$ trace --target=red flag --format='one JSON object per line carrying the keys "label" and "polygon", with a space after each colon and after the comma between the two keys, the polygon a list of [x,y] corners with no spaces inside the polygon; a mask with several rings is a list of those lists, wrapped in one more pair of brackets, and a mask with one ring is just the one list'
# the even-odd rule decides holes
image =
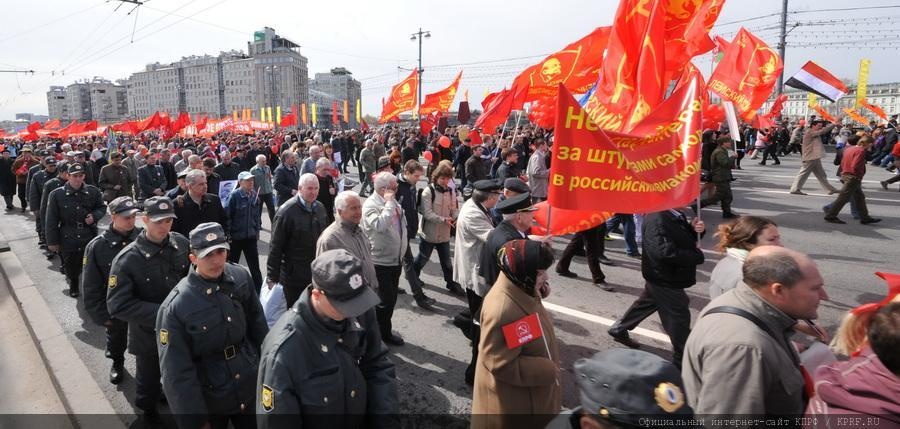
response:
{"label": "red flag", "polygon": [[387,101],[383,103],[383,109],[379,122],[382,123],[386,122],[397,116],[401,113],[412,110],[416,106],[418,86],[418,73],[414,70],[410,75],[394,86],[393,86],[389,97]]}
{"label": "red flag", "polygon": [[150,129],[157,128],[160,126],[161,122],[160,112],[157,111],[153,114],[142,120],[137,123],[137,133],[143,132]]}
{"label": "red flag", "polygon": [[775,98],[777,99],[773,103],[767,116],[771,118],[775,118],[780,116],[784,106],[784,104],[787,100],[787,95],[782,94]]}
{"label": "red flag", "polygon": [[488,133],[493,133],[498,126],[506,122],[512,109],[517,100],[522,98],[527,88],[519,88],[514,86],[511,90],[504,89],[496,93],[489,94],[482,102],[484,110],[475,122],[474,127],[479,128]]}
{"label": "red flag", "polygon": [[73,120],[67,125],[58,131],[60,139],[65,139],[69,137],[69,135],[78,132],[78,125],[77,121]]}
{"label": "red flag", "polygon": [[452,83],[446,88],[434,93],[426,95],[419,109],[419,115],[421,116],[430,114],[434,112],[448,112],[454,100],[460,81],[462,75],[462,71],[460,71]]}
{"label": "red flag", "polygon": [[206,128],[206,127],[208,123],[208,117],[206,116],[202,116],[195,125],[196,129],[198,133]]}
{"label": "red flag", "polygon": [[332,106],[332,124],[336,126],[340,124],[340,122],[338,118],[338,103],[337,101],[333,101]]}
{"label": "red flag", "polygon": [[501,326],[505,338],[507,347],[512,350],[542,337],[543,333],[538,314],[534,313],[509,324]]}
{"label": "red flag", "polygon": [[859,104],[872,112],[882,119],[887,121],[887,115],[885,111],[878,106],[868,103],[865,99],[861,99]]}
{"label": "red flag", "polygon": [[470,130],[469,132],[470,146],[481,145],[483,144],[483,140],[480,133],[476,130]]}
{"label": "red flag", "polygon": [[297,117],[296,113],[290,113],[290,114],[283,116],[281,120],[280,125],[282,127],[296,126],[297,124]]}
{"label": "red flag", "polygon": [[550,206],[573,210],[589,210],[625,213],[644,213],[685,206],[695,199],[699,192],[701,113],[699,80],[695,80],[676,91],[641,122],[635,125],[630,133],[605,132],[592,123],[582,108],[564,88],[560,88],[548,196]]}
{"label": "red flag", "polygon": [[761,106],[770,95],[783,66],[782,61],[777,52],[770,48],[761,40],[742,27],[725,53],[709,80],[709,89],[718,94],[725,100],[733,102],[737,110],[745,121],[750,122],[756,114],[756,110]]}
{"label": "red flag", "polygon": [[[523,89],[523,103],[549,97],[556,97],[557,85],[562,84],[571,91],[577,93],[584,93],[596,82],[602,61],[603,53],[607,46],[612,27],[598,27],[587,35],[545,58],[539,63],[528,67],[515,78],[513,85]],[[521,108],[521,105],[513,105],[513,109]]]}
{"label": "red flag", "polygon": [[661,1],[655,0],[648,5],[648,0],[622,0],[619,5],[596,87],[584,106],[588,115],[600,128],[608,130],[630,130],[653,110],[663,99],[668,84],[665,80],[665,22],[666,14]]}
{"label": "red flag", "polygon": [[53,119],[44,124],[44,129],[52,130],[56,130],[60,128],[61,124],[59,119]]}
{"label": "red flag", "polygon": [[369,130],[369,126],[365,120],[363,118],[361,121],[361,129],[363,132],[367,132]]}
{"label": "red flag", "polygon": [[534,212],[534,218],[535,224],[532,228],[532,233],[539,235],[550,235],[557,236],[571,234],[592,228],[601,224],[611,217],[614,213],[591,210],[570,210],[558,208],[552,208],[549,231],[547,223],[549,202],[544,201],[534,206],[539,209]]}
{"label": "red flag", "polygon": [[41,123],[36,121],[34,122],[29,124],[26,128],[28,132],[33,134],[34,133],[39,129],[41,129]]}
{"label": "red flag", "polygon": [[689,2],[679,1],[665,1],[665,57],[666,69],[670,76],[677,75],[685,65],[694,57],[714,49],[717,45],[709,38],[709,33],[720,13],[724,0],[707,0],[702,2],[696,1]]}
{"label": "red flag", "polygon": [[824,120],[826,120],[831,122],[835,122],[836,118],[833,116],[823,108],[817,104],[816,104],[811,107],[819,114],[819,116]]}
{"label": "red flag", "polygon": [[185,112],[180,112],[176,120],[171,125],[170,130],[173,134],[177,133],[185,128],[191,124],[191,119],[189,113]]}
{"label": "red flag", "polygon": [[439,115],[429,114],[421,119],[419,123],[420,127],[420,135],[424,136],[428,135],[434,127],[438,125]]}

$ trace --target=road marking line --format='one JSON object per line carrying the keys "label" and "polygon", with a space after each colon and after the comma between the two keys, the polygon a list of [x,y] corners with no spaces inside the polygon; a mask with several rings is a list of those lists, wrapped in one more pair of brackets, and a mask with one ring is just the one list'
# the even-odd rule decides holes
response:
{"label": "road marking line", "polygon": [[[791,195],[789,191],[762,190],[747,189],[745,191],[752,192],[768,193],[787,194]],[[895,203],[900,202],[900,200],[895,199],[891,199],[873,198],[866,196],[866,201],[870,201],[891,202]],[[836,198],[835,196],[831,195],[815,193],[808,193],[807,196],[828,197],[832,198]]]}
{"label": "road marking line", "polygon": [[[793,179],[797,176],[773,175],[748,173],[732,173],[736,177],[743,177],[745,176],[755,178],[782,178]],[[862,183],[880,184],[880,181],[874,180],[863,180]],[[835,177],[834,180],[838,180]]]}
{"label": "road marking line", "polygon": [[[567,315],[606,326],[611,326],[616,322],[614,320],[602,317],[576,310],[570,308],[544,301],[543,303],[544,307],[550,310]],[[669,337],[662,333],[639,327],[630,332],[662,342],[666,344],[671,344]]]}

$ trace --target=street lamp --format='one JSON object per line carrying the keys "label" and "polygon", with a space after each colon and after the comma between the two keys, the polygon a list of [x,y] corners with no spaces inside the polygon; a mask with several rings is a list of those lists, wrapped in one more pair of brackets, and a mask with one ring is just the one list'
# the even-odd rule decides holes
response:
{"label": "street lamp", "polygon": [[418,111],[422,101],[422,76],[423,72],[422,63],[422,39],[431,37],[430,31],[424,31],[419,27],[419,31],[411,35],[410,40],[414,41],[418,40],[418,66],[417,70],[418,76],[417,93],[416,116],[418,116]]}

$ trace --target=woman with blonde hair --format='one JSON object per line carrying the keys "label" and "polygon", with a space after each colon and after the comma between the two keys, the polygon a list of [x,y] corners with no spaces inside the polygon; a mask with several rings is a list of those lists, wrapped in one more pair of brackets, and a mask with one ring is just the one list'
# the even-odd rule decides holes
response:
{"label": "woman with blonde hair", "polygon": [[717,263],[712,272],[708,283],[710,299],[714,298],[736,287],[743,279],[742,269],[743,263],[752,248],[764,245],[782,246],[777,225],[770,219],[754,216],[742,216],[731,222],[719,225],[716,235],[720,239],[716,249],[725,253],[724,257]]}

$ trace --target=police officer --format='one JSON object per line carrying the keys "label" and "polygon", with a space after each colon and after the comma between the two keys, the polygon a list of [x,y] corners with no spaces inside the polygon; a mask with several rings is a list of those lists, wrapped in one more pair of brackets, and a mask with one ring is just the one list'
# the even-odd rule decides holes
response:
{"label": "police officer", "polygon": [[145,213],[142,219],[145,229],[114,258],[108,279],[107,304],[111,317],[127,321],[129,333],[128,350],[136,358],[136,372],[135,377],[137,388],[135,405],[144,412],[144,417],[151,422],[158,419],[156,405],[161,395],[160,374],[155,331],[157,313],[160,305],[178,282],[189,273],[189,245],[187,237],[171,231],[172,220],[175,216],[173,202],[165,197],[152,197],[144,202]]}
{"label": "police officer", "polygon": [[645,351],[618,348],[597,353],[588,359],[579,359],[574,366],[575,380],[578,386],[581,406],[562,413],[547,425],[547,429],[608,429],[645,427],[646,417],[670,422],[667,426],[692,426],[693,410],[687,405],[680,371],[672,363]]}
{"label": "police officer", "polygon": [[64,270],[69,286],[69,295],[76,298],[79,294],[79,279],[82,269],[82,259],[85,247],[98,233],[97,224],[106,213],[106,206],[103,202],[101,193],[98,188],[84,183],[85,177],[84,165],[72,163],[67,168],[69,177],[67,183],[62,187],[52,191],[48,198],[46,214],[45,231],[48,248],[51,252],[61,252],[63,258]]}
{"label": "police officer", "polygon": [[[61,161],[57,163],[57,176],[45,182],[41,196],[41,200],[39,204],[40,209],[38,213],[40,219],[46,219],[47,202],[52,191],[65,185],[68,179],[68,173],[67,169],[68,165],[66,161]],[[56,253],[47,251],[46,254],[48,260],[52,260],[56,257]],[[43,235],[43,225],[41,225],[41,235]],[[61,272],[65,266],[61,265],[60,270]],[[45,243],[42,247],[46,248]]]}
{"label": "police officer", "polygon": [[95,324],[106,327],[106,356],[112,360],[112,366],[109,375],[109,381],[113,384],[119,384],[124,374],[124,354],[127,342],[127,322],[111,317],[107,308],[106,294],[108,277],[113,259],[127,245],[135,240],[143,229],[135,227],[136,215],[140,210],[131,197],[124,196],[113,199],[108,207],[112,222],[107,230],[90,241],[85,250],[81,284],[85,309]]}
{"label": "police officer", "polygon": [[379,302],[378,296],[364,280],[362,263],[345,249],[333,249],[321,253],[311,264],[312,284],[304,290],[290,311],[286,312],[273,327],[263,343],[258,380],[256,412],[260,429],[297,427],[314,428],[350,427],[397,427],[398,398],[394,365],[388,357],[388,350],[382,342],[373,307]]}
{"label": "police officer", "polygon": [[229,246],[224,230],[218,223],[202,223],[190,232],[190,260],[195,266],[174,288],[160,307],[156,320],[160,366],[164,391],[180,428],[199,428],[208,422],[212,428],[225,428],[230,420],[236,429],[256,427],[254,400],[260,348],[268,328],[252,277],[245,267],[227,261]]}
{"label": "police officer", "polygon": [[43,189],[47,181],[57,176],[57,160],[52,156],[47,156],[43,163],[45,169],[36,171],[29,181],[28,190],[28,199],[30,208],[35,216],[36,231],[38,232],[39,240],[39,244],[45,244],[46,240],[43,222],[44,218],[41,215],[46,211],[41,207]]}

